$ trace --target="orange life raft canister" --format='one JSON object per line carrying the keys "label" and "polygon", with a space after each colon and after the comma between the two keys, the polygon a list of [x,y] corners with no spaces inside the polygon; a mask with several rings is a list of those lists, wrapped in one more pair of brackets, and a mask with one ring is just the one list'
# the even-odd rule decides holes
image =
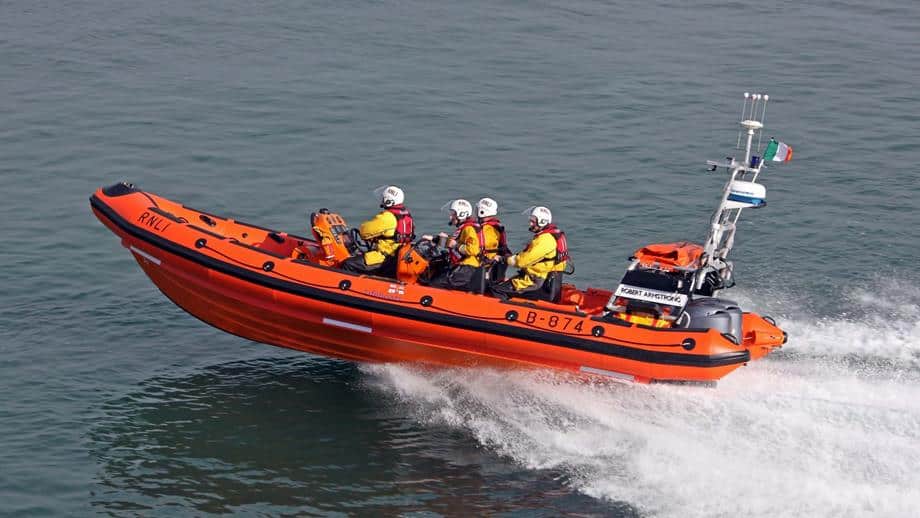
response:
{"label": "orange life raft canister", "polygon": [[686,242],[676,242],[674,243],[651,244],[637,250],[634,254],[634,259],[638,260],[641,266],[648,268],[654,268],[667,271],[694,269],[699,267],[699,261],[703,251],[703,247],[697,244]]}

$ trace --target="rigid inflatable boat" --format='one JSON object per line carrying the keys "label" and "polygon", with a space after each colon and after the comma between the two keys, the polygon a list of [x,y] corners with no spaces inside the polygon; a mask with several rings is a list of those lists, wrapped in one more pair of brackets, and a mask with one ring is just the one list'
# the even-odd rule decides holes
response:
{"label": "rigid inflatable boat", "polygon": [[312,236],[299,236],[200,211],[123,183],[97,190],[89,200],[97,218],[118,236],[156,286],[179,307],[212,326],[250,340],[321,355],[362,362],[419,362],[442,365],[549,368],[639,382],[711,382],[782,345],[787,338],[771,318],[740,310],[737,304],[716,295],[732,285],[732,265],[725,259],[734,242],[734,228],[742,208],[763,206],[764,187],[754,182],[764,163],[751,153],[752,138],[763,125],[753,115],[757,103],[751,95],[751,118],[742,117],[742,131],[747,133],[746,159],[710,165],[727,168],[729,177],[705,244],[677,243],[644,246],[635,252],[617,289],[579,288],[556,279],[547,300],[501,299],[482,293],[431,288],[418,280],[421,242],[399,251],[399,278],[387,278],[347,273],[335,266],[358,251],[343,218],[323,208],[311,215]]}

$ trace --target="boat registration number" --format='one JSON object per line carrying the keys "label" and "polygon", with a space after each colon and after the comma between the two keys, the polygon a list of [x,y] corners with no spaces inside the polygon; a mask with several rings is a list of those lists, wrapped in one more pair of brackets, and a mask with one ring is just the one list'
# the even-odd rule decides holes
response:
{"label": "boat registration number", "polygon": [[583,319],[574,318],[566,316],[552,315],[548,316],[534,311],[529,311],[521,318],[525,323],[542,326],[564,331],[567,330],[582,332],[584,323]]}

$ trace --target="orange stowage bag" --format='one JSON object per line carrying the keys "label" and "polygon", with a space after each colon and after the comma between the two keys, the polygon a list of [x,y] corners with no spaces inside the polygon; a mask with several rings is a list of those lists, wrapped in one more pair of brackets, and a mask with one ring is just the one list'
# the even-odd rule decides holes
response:
{"label": "orange stowage bag", "polygon": [[584,292],[584,298],[581,306],[581,310],[589,314],[598,314],[604,311],[613,293],[611,291],[594,288],[587,288]]}
{"label": "orange stowage bag", "polygon": [[645,267],[654,267],[665,270],[672,270],[676,268],[691,269],[699,267],[699,260],[703,250],[702,246],[688,242],[669,243],[648,245],[636,251],[634,257]]}
{"label": "orange stowage bag", "polygon": [[271,252],[283,256],[291,256],[293,251],[300,243],[292,238],[288,237],[287,233],[283,233],[270,232],[261,243],[254,244],[257,248]]}
{"label": "orange stowage bag", "polygon": [[397,279],[402,282],[413,283],[425,274],[429,266],[429,261],[425,259],[413,245],[409,244],[404,244],[397,250]]}
{"label": "orange stowage bag", "polygon": [[564,283],[562,287],[559,304],[570,304],[578,307],[580,311],[593,315],[598,314],[603,311],[613,292],[592,288],[588,288],[584,290],[579,290],[575,285]]}
{"label": "orange stowage bag", "polygon": [[560,304],[569,304],[577,306],[581,306],[584,299],[584,295],[575,285],[564,283],[561,289],[561,293],[559,301]]}

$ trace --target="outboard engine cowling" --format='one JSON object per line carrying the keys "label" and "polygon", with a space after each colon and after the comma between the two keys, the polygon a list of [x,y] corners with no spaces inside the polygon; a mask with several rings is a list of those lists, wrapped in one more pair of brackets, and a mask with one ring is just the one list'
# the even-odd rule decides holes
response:
{"label": "outboard engine cowling", "polygon": [[733,301],[724,299],[704,297],[691,300],[686,306],[682,315],[678,318],[676,323],[677,327],[690,328],[713,328],[724,334],[731,335],[735,342],[740,344],[742,339],[742,309]]}

